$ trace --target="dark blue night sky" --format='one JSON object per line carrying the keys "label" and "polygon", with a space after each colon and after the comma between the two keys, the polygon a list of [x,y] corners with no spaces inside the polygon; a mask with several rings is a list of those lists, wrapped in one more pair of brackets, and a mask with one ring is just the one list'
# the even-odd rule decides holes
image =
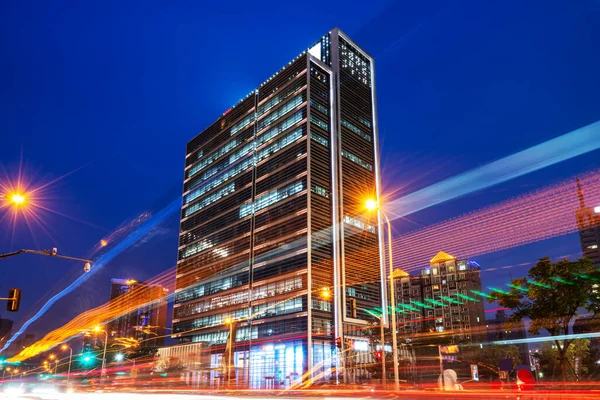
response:
{"label": "dark blue night sky", "polygon": [[[338,26],[375,57],[384,186],[400,195],[521,150],[600,119],[600,3],[594,0],[438,1],[252,1],[207,2],[189,1],[41,2],[24,0],[0,4],[0,179],[15,177],[22,155],[26,176],[40,184],[81,168],[50,187],[48,204],[58,211],[84,223],[60,216],[44,214],[51,237],[35,228],[33,238],[25,224],[19,223],[13,236],[5,219],[0,226],[0,253],[19,248],[58,247],[61,253],[84,256],[118,225],[146,211],[155,211],[180,194],[186,143],[232,105],[334,26]],[[70,296],[60,302],[31,329],[40,334],[63,323],[84,310],[108,300],[111,277],[146,279],[176,264],[178,223],[175,216],[146,242],[123,254]],[[413,215],[410,221],[396,223],[397,234],[511,197],[598,167],[598,151]],[[18,324],[24,322],[36,306],[81,275],[81,264],[32,256],[1,261],[0,292],[14,286],[23,288],[22,312],[13,316]],[[576,234],[476,258],[484,269],[533,262],[543,256],[581,255]],[[524,273],[526,266],[483,274],[491,283]]]}

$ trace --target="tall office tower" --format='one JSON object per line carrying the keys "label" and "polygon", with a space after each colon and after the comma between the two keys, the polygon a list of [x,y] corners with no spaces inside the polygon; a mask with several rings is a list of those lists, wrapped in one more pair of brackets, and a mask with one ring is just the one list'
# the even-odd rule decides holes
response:
{"label": "tall office tower", "polygon": [[382,305],[381,233],[378,215],[368,216],[363,208],[366,198],[378,198],[379,170],[373,59],[338,29],[334,29],[276,73],[187,144],[173,328],[173,335],[181,342],[201,341],[213,345],[213,366],[223,365],[223,353],[229,337],[235,338],[232,349],[238,383],[246,378],[252,387],[297,382],[309,370],[315,378],[329,379],[333,365],[345,364],[344,359],[335,354],[334,337],[360,341],[362,327],[366,327],[372,317],[366,310]]}
{"label": "tall office tower", "polygon": [[579,178],[576,179],[577,184],[578,196],[580,208],[576,210],[576,216],[583,255],[585,257],[591,259],[596,267],[600,267],[600,205],[595,207],[586,207],[583,189]]}
{"label": "tall office tower", "polygon": [[483,300],[478,299],[472,291],[481,291],[482,287],[480,274],[481,270],[476,262],[468,260],[460,260],[444,252],[440,251],[430,262],[430,267],[423,270],[419,276],[404,277],[396,280],[396,296],[399,312],[399,331],[407,336],[420,332],[449,332],[467,339],[478,340],[486,335],[485,328],[485,312]]}
{"label": "tall office tower", "polygon": [[[134,280],[118,279],[111,279],[111,301],[109,307],[116,307],[123,309],[134,310],[123,314],[111,321],[108,326],[109,338],[113,340],[120,338],[133,338],[139,341],[141,347],[156,347],[164,345],[164,338],[166,325],[167,301],[168,290],[160,285],[152,285]],[[135,296],[135,304],[125,295],[137,290],[139,294]],[[119,303],[112,301],[120,297],[124,300]]]}

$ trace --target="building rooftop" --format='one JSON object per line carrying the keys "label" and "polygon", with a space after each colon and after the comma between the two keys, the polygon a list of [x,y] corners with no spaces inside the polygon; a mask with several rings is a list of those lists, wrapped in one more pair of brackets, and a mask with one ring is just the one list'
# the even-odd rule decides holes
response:
{"label": "building rooftop", "polygon": [[450,255],[442,251],[439,251],[436,255],[435,257],[430,260],[430,263],[438,263],[447,261],[456,260],[456,257]]}

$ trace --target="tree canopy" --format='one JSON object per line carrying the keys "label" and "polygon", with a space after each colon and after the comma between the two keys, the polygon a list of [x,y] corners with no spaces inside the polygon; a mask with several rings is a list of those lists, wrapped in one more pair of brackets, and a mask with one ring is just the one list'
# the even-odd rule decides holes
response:
{"label": "tree canopy", "polygon": [[539,334],[541,330],[547,330],[551,336],[557,337],[554,341],[557,351],[557,358],[560,363],[563,376],[565,379],[567,368],[572,369],[566,356],[569,347],[575,338],[561,337],[569,334],[569,324],[582,310],[595,313],[600,309],[600,286],[600,273],[593,265],[590,259],[580,259],[576,261],[563,260],[553,263],[547,257],[540,260],[534,267],[530,269],[526,277],[514,279],[509,285],[510,291],[497,289],[491,292],[490,302],[497,301],[500,306],[510,308],[513,312],[509,321],[520,321],[526,318],[530,320],[529,333],[533,335]]}

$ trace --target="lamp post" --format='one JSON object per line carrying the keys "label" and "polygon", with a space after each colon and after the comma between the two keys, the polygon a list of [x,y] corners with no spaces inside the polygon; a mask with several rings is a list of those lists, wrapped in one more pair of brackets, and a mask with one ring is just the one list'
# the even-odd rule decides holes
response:
{"label": "lamp post", "polygon": [[382,372],[382,385],[385,390],[387,384],[386,369],[385,342],[384,325],[383,318],[383,314],[379,315],[369,312],[369,313],[380,321],[380,336],[381,350]]}
{"label": "lamp post", "polygon": [[232,337],[233,331],[233,327],[234,323],[232,317],[228,317],[224,320],[225,324],[229,324],[229,349],[227,365],[227,378],[228,384],[230,384],[231,376],[231,361],[233,350],[233,335]]}
{"label": "lamp post", "polygon": [[61,346],[61,348],[63,351],[69,349],[70,353],[69,358],[68,370],[67,375],[67,383],[68,383],[70,379],[70,375],[72,360],[73,351],[71,347],[65,344]]}
{"label": "lamp post", "polygon": [[89,272],[91,268],[92,264],[92,260],[89,260],[81,258],[59,255],[57,252],[57,248],[50,249],[46,249],[42,251],[36,250],[23,249],[8,253],[0,254],[0,259],[5,258],[11,257],[26,253],[46,256],[60,258],[64,259],[77,261],[84,262],[84,272]]}
{"label": "lamp post", "polygon": [[10,367],[6,367],[8,368],[5,368],[3,372],[3,376],[2,376],[4,380],[5,375],[7,371],[10,372],[11,372],[11,368]]}
{"label": "lamp post", "polygon": [[102,362],[102,368],[101,377],[104,377],[105,373],[106,359],[106,354],[108,338],[108,334],[106,330],[102,329],[99,325],[94,328],[94,331],[98,333],[100,332],[104,332],[105,336],[104,346]]}
{"label": "lamp post", "polygon": [[395,291],[394,279],[403,276],[408,276],[408,274],[401,270],[394,270],[393,266],[392,237],[391,224],[385,212],[381,208],[376,200],[370,199],[366,201],[365,206],[368,211],[379,211],[384,218],[387,225],[388,256],[389,264],[389,277],[388,275],[390,290],[391,325],[392,331],[392,341],[394,376],[394,389],[399,391],[398,349],[397,338],[396,316]]}

